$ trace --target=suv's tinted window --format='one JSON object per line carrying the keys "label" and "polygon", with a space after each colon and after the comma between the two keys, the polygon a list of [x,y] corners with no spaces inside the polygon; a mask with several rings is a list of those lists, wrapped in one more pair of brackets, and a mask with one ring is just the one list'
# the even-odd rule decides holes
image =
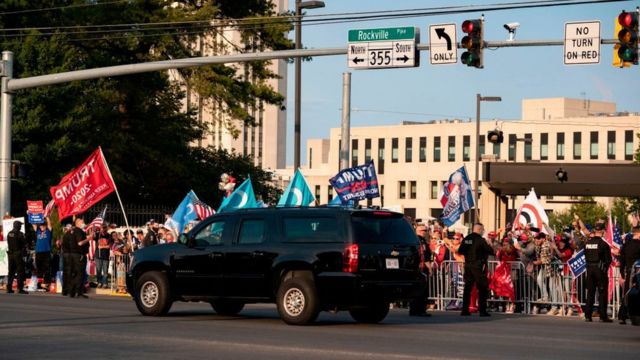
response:
{"label": "suv's tinted window", "polygon": [[414,231],[407,221],[403,217],[387,216],[368,216],[366,215],[360,216],[356,214],[352,218],[352,228],[355,243],[364,244],[368,243],[391,244],[414,244],[418,242]]}
{"label": "suv's tinted window", "polygon": [[264,242],[265,236],[264,237],[265,221],[262,219],[252,219],[250,220],[244,220],[241,225],[238,240],[238,244],[259,244]]}
{"label": "suv's tinted window", "polygon": [[283,219],[284,225],[285,242],[307,242],[311,243],[318,242],[339,242],[337,219],[333,217],[286,217]]}
{"label": "suv's tinted window", "polygon": [[195,246],[201,247],[211,245],[222,245],[224,242],[223,238],[223,234],[225,223],[222,219],[217,221],[213,222],[202,229],[195,235]]}

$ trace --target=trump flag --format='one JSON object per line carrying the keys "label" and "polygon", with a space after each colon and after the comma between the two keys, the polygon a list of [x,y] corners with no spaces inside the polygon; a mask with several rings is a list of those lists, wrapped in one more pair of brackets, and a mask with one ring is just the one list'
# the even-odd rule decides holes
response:
{"label": "trump flag", "polygon": [[51,187],[50,192],[58,209],[60,219],[85,212],[85,211],[115,190],[115,186],[100,146],[84,161],[84,163],[65,176],[57,186]]}
{"label": "trump flag", "polygon": [[440,197],[440,201],[443,207],[443,212],[441,218],[443,222],[446,226],[450,226],[459,220],[460,216],[474,206],[474,202],[470,182],[465,167],[463,166],[450,175],[449,179],[444,185]]}

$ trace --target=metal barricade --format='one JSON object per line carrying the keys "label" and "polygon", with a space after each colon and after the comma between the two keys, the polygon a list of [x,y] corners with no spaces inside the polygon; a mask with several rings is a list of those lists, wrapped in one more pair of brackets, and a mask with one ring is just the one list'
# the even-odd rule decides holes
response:
{"label": "metal barricade", "polygon": [[110,288],[112,293],[121,294],[126,294],[126,272],[129,267],[130,259],[130,254],[113,254],[110,258],[110,268],[109,273],[111,274],[110,281]]}

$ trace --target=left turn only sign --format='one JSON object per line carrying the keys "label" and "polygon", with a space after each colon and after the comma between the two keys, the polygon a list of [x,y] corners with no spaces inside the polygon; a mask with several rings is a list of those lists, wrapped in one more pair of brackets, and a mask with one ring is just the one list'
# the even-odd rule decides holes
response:
{"label": "left turn only sign", "polygon": [[416,42],[419,42],[419,29],[415,27],[403,27],[399,28],[349,30],[348,60],[348,67],[358,69],[375,69],[384,68],[415,67],[419,66],[419,52],[416,51]]}

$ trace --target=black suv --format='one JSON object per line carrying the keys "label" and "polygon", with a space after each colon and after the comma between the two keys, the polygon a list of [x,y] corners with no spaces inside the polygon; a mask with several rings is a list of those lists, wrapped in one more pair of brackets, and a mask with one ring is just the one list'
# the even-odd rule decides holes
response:
{"label": "black suv", "polygon": [[239,313],[246,303],[276,303],[279,314],[286,323],[298,325],[312,323],[321,311],[348,310],[356,321],[374,323],[382,321],[388,313],[390,302],[409,299],[424,294],[425,279],[421,269],[424,258],[422,248],[412,228],[401,214],[382,210],[318,207],[314,208],[271,208],[242,210],[215,215],[204,220],[188,233],[180,237],[178,242],[145,248],[135,252],[127,277],[127,287],[141,313],[145,315],[162,315],[167,313],[174,301],[208,301],[218,314],[233,315]]}

